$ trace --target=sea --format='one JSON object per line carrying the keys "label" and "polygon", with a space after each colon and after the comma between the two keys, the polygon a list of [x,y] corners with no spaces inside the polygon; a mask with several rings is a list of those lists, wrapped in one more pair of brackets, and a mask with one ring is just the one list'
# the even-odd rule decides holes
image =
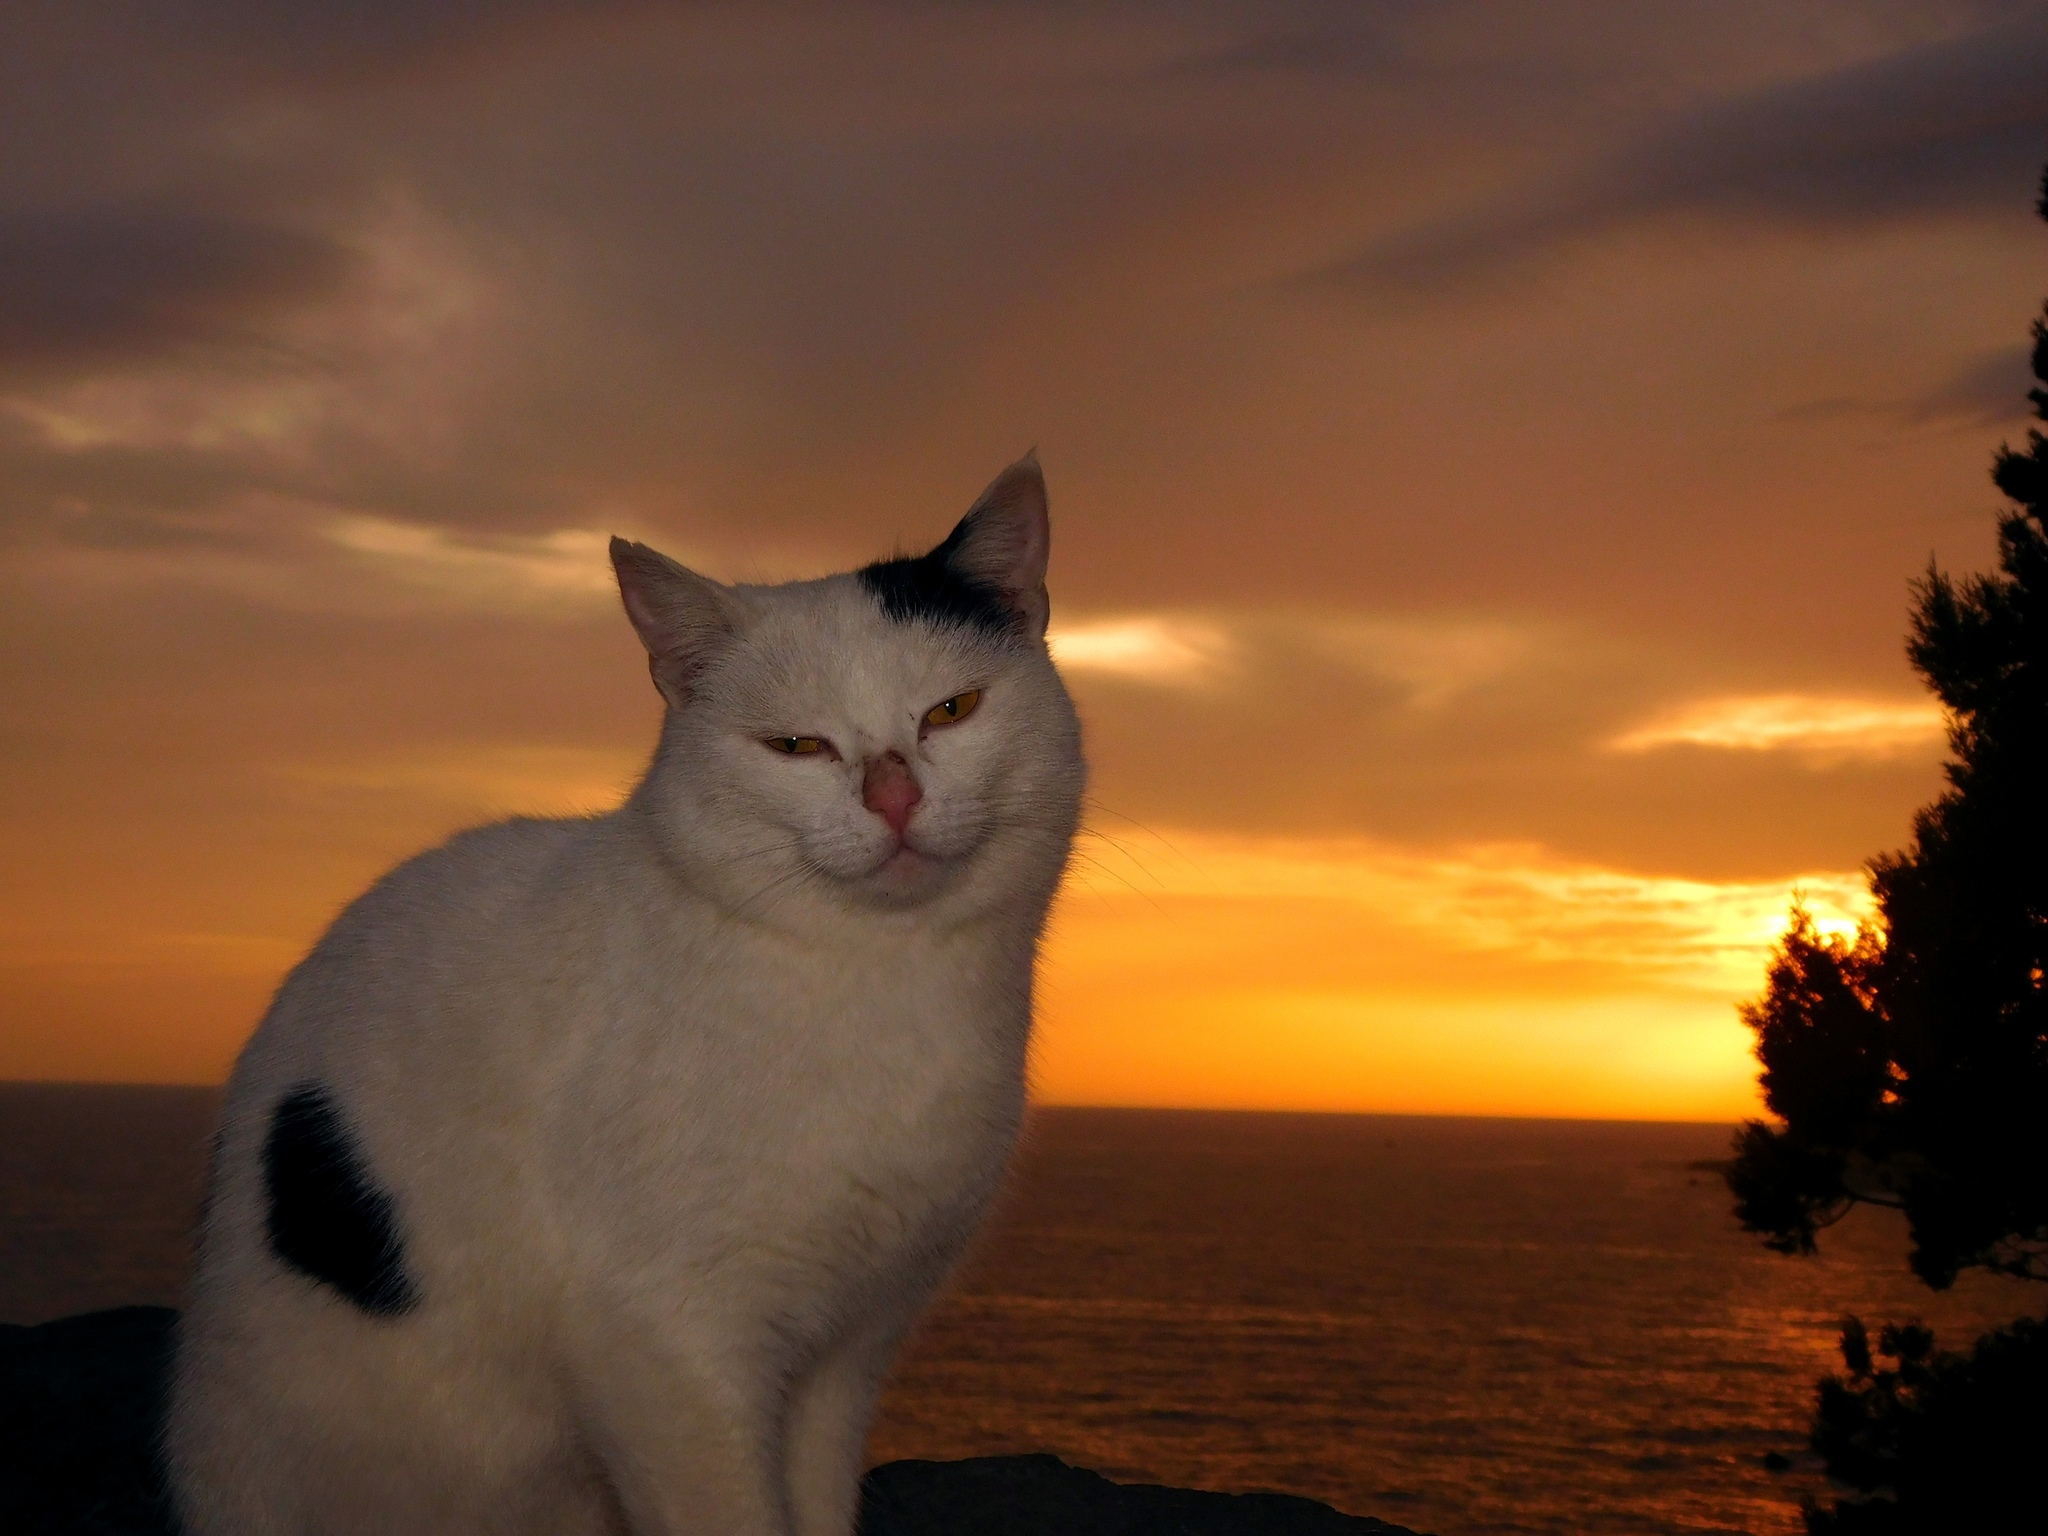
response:
{"label": "sea", "polygon": [[[1826,1491],[1804,1438],[1817,1378],[1834,1368],[1841,1317],[1927,1321],[1951,1345],[2040,1305],[2029,1287],[1978,1276],[1939,1296],[1910,1279],[1904,1232],[1889,1212],[1858,1212],[1824,1235],[1819,1258],[1777,1256],[1737,1228],[1719,1173],[1733,1127],[1704,1124],[1050,1108],[1035,1110],[1008,1190],[968,1261],[919,1327],[892,1375],[871,1440],[875,1461],[1048,1451],[1121,1480],[1301,1493],[1438,1536],[1516,1533],[1798,1532],[1800,1497]],[[216,1091],[0,1084],[0,1321],[29,1322],[125,1303],[180,1304]]]}

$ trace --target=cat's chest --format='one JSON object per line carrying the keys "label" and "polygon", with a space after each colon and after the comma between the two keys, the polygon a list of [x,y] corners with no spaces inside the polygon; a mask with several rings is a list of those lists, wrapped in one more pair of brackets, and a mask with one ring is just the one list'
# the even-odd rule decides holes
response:
{"label": "cat's chest", "polygon": [[909,1183],[939,1188],[991,1156],[990,1137],[1004,1143],[1021,1101],[1030,977],[992,946],[883,932],[862,941],[802,947],[772,940],[728,941],[715,954],[669,967],[638,1005],[640,1043],[626,1069],[645,1092],[697,1111],[701,1129],[733,1154],[780,1173],[792,1189]]}
{"label": "cat's chest", "polygon": [[602,1019],[576,1074],[553,1080],[564,1172],[558,1213],[584,1263],[656,1274],[691,1273],[734,1307],[788,1320],[856,1307],[854,1298],[926,1283],[970,1232],[998,1181],[1021,1117],[1030,977],[971,947],[909,942],[796,953],[727,940],[718,951],[658,969]]}
{"label": "cat's chest", "polygon": [[721,935],[718,942],[681,945],[668,965],[649,975],[640,1006],[679,1049],[731,1053],[735,1067],[781,1061],[796,1067],[809,1063],[843,1076],[869,1071],[892,1080],[953,1073],[1024,1027],[1020,1010],[1028,1005],[1028,958],[1021,967],[991,940],[884,928],[854,928],[823,941],[799,942],[777,935]]}
{"label": "cat's chest", "polygon": [[950,1145],[956,1120],[979,1117],[978,1103],[1007,1093],[1021,1077],[1028,994],[972,948],[908,944],[858,953],[845,950],[766,970],[762,984],[731,1000],[728,1069],[761,1084],[760,1112],[778,1133],[801,1144],[814,1136],[843,1161],[861,1143],[915,1146],[922,1137],[942,1159],[960,1155]]}

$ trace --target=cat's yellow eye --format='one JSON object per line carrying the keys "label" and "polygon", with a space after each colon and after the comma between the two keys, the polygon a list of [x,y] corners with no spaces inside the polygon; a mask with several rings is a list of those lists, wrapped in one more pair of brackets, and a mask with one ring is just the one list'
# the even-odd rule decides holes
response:
{"label": "cat's yellow eye", "polygon": [[971,714],[978,704],[981,692],[977,689],[965,691],[936,705],[927,712],[924,718],[926,725],[941,726],[952,724]]}
{"label": "cat's yellow eye", "polygon": [[811,737],[787,736],[783,737],[768,738],[766,744],[778,751],[794,755],[818,753],[824,749],[825,744],[822,739]]}

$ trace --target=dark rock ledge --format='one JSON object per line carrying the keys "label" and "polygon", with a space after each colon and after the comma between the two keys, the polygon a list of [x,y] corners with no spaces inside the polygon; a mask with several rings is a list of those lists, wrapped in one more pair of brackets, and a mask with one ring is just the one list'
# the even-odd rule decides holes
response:
{"label": "dark rock ledge", "polygon": [[[172,1536],[152,1455],[175,1312],[162,1308],[130,1307],[72,1317],[33,1327],[0,1326],[0,1531],[17,1536]],[[956,1462],[900,1461],[873,1469],[864,1488],[861,1536],[1415,1536],[1379,1520],[1344,1515],[1313,1500],[1276,1493],[1225,1494],[1146,1485],[1121,1485],[1048,1455],[979,1458]]]}

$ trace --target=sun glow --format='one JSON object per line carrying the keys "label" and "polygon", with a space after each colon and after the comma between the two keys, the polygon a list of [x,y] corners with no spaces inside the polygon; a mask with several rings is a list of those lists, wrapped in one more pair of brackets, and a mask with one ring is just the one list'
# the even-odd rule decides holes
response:
{"label": "sun glow", "polygon": [[1440,1112],[1733,1117],[1754,1109],[1754,1061],[1732,1004],[1756,992],[1796,888],[1828,932],[1851,932],[1870,906],[1859,874],[1812,870],[1769,880],[1718,882],[1625,871],[1559,858],[1532,844],[1415,849],[1357,839],[1309,842],[1176,834],[1132,843],[1089,839],[1053,923],[1036,1083],[1046,1100]]}

